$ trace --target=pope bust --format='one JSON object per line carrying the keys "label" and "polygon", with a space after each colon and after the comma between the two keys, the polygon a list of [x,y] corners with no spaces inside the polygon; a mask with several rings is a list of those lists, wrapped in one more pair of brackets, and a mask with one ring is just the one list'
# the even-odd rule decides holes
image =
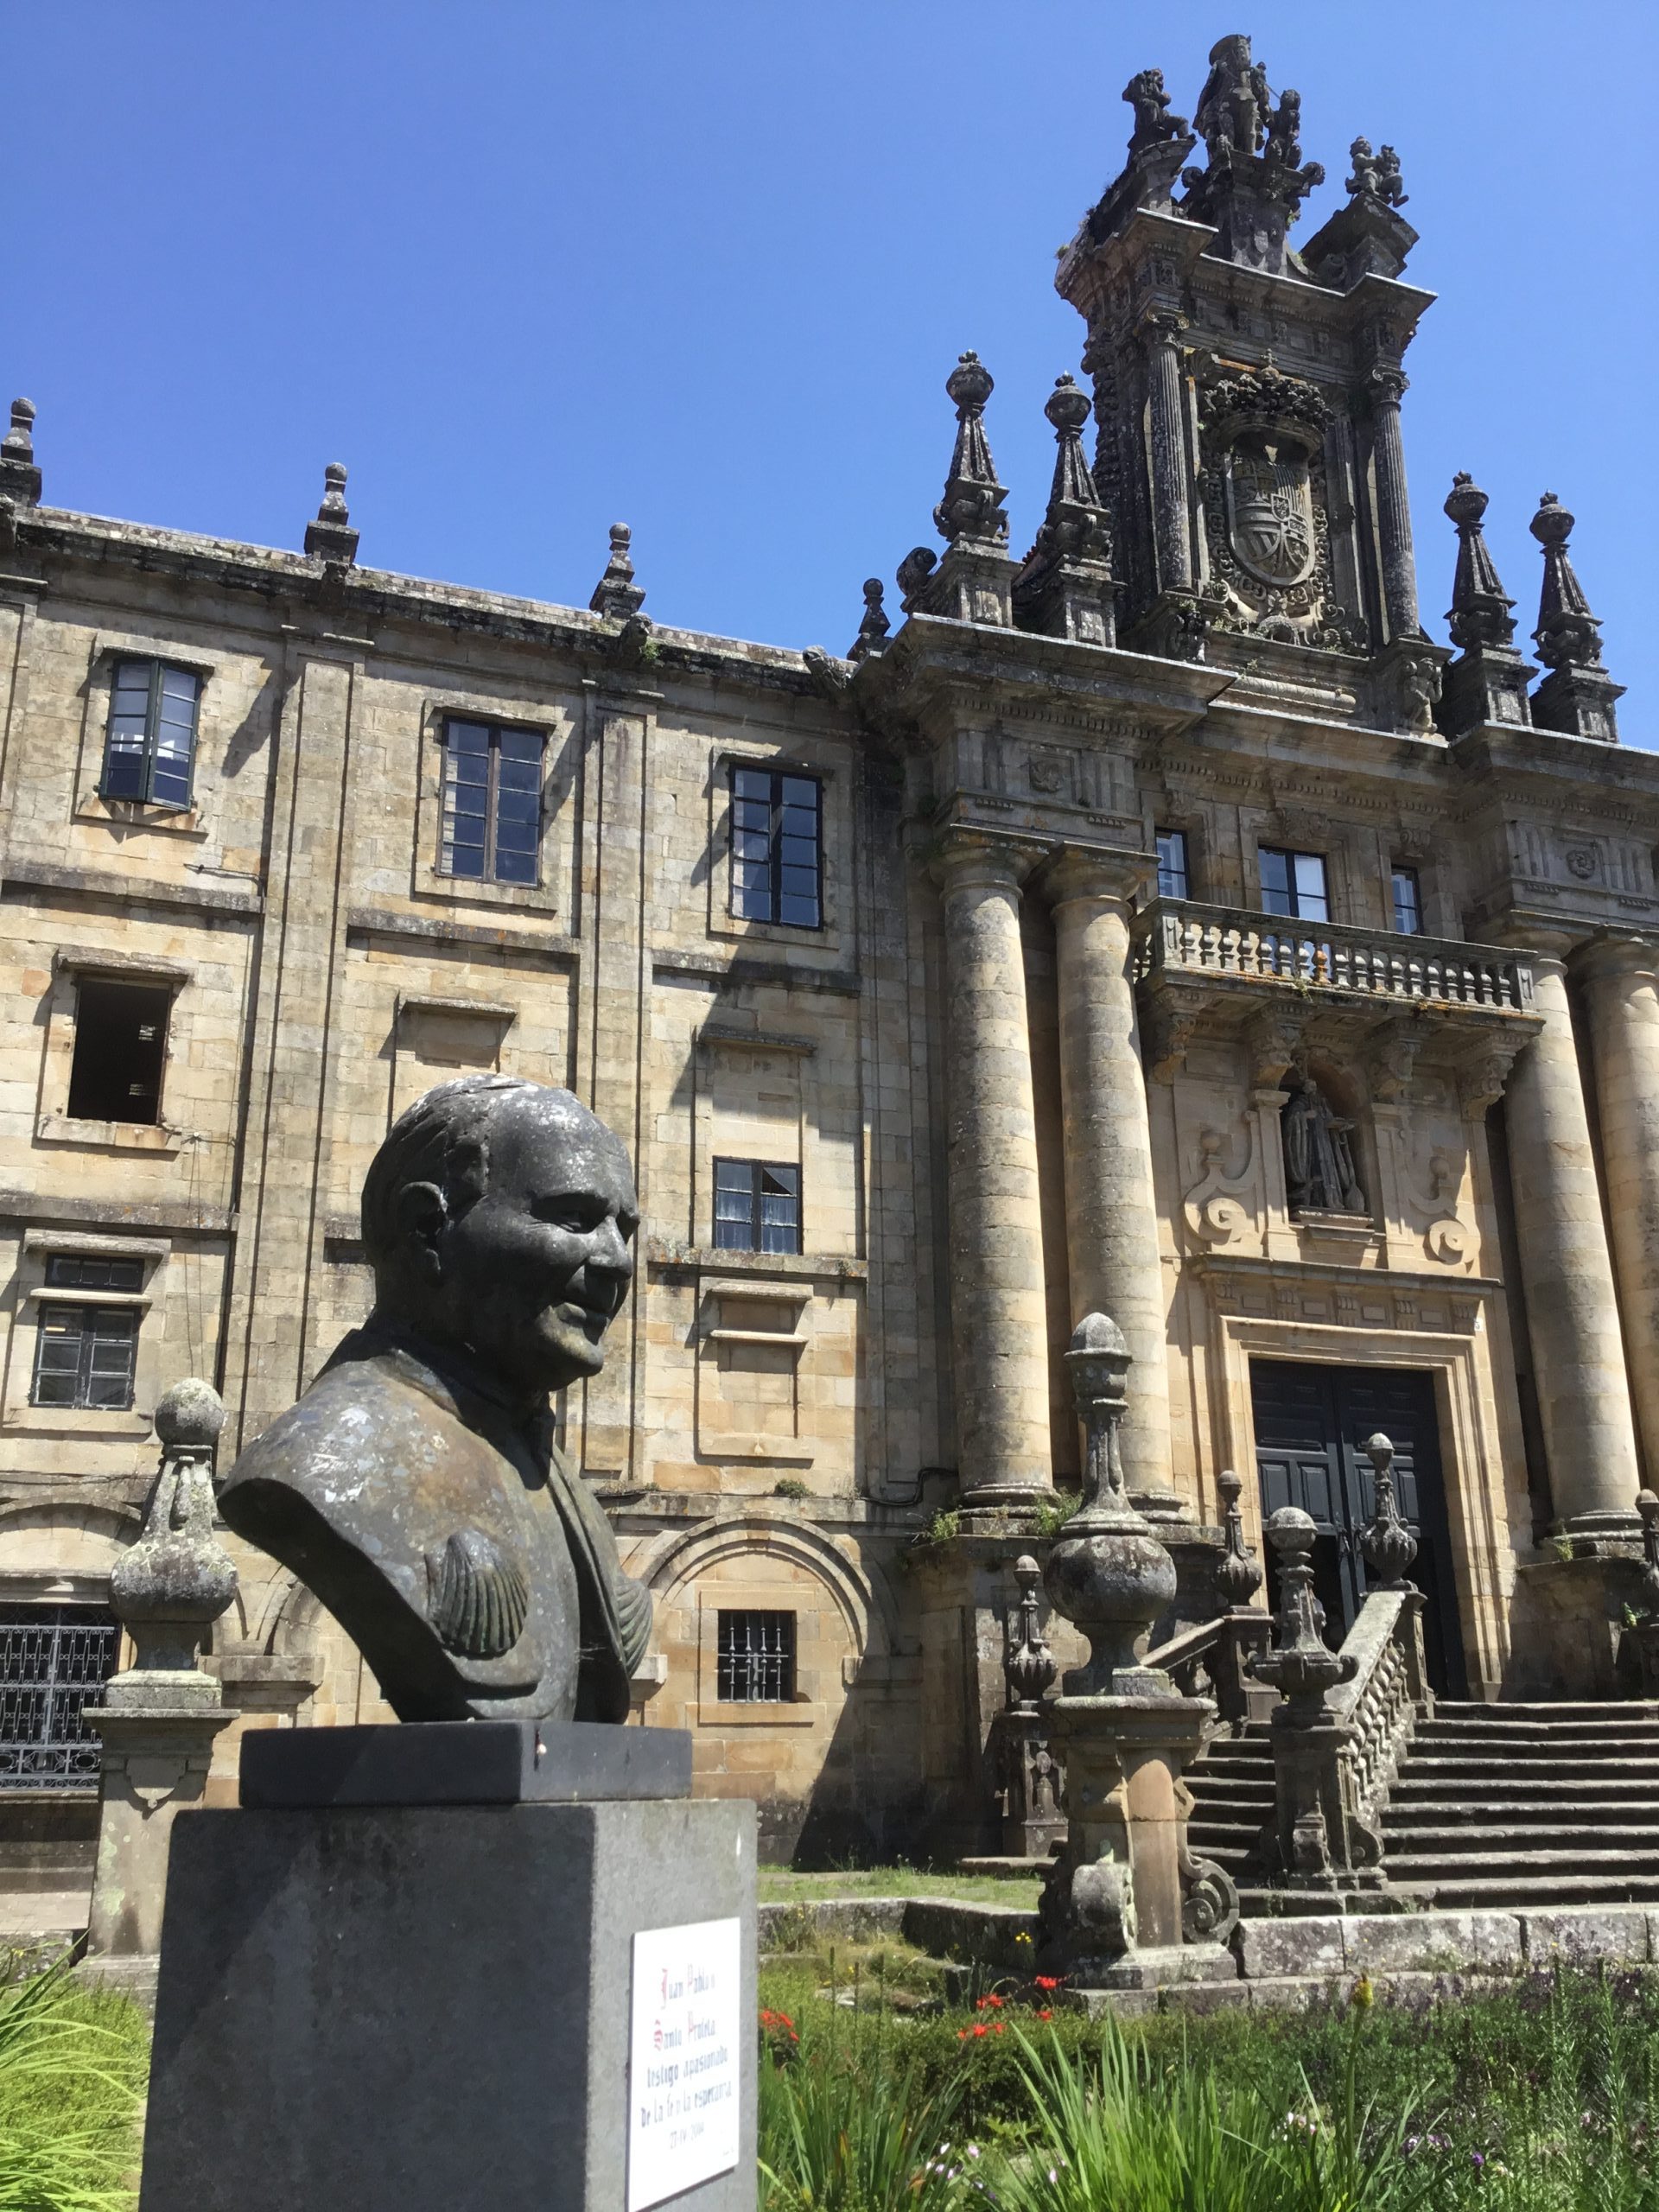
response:
{"label": "pope bust", "polygon": [[368,1323],[346,1338],[302,1398],[240,1455],[223,1486],[219,1505],[227,1525],[293,1570],[352,1635],[402,1721],[516,1719],[622,1722],[628,1716],[630,1678],[650,1638],[650,1592],[622,1573],[609,1523],[588,1486],[556,1450],[549,1393],[600,1372],[604,1334],[628,1294],[639,1214],[629,1161],[620,1141],[569,1093],[511,1077],[477,1075],[430,1090],[397,1121],[370,1166],[362,1193],[363,1240],[377,1291]]}

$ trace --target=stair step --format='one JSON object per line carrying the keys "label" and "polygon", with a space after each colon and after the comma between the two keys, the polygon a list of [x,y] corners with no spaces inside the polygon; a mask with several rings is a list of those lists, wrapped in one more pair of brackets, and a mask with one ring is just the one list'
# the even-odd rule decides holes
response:
{"label": "stair step", "polygon": [[[1390,1885],[1396,1899],[1440,1910],[1515,1910],[1591,1904],[1659,1904],[1659,1875],[1618,1877],[1555,1875],[1548,1877],[1447,1879],[1428,1882],[1398,1880]],[[1261,1893],[1271,1899],[1273,1891]]]}
{"label": "stair step", "polygon": [[[1567,1851],[1533,1850],[1522,1847],[1490,1851],[1481,1863],[1482,1877],[1496,1879],[1503,1877],[1600,1875],[1612,1879],[1626,1877],[1659,1879],[1659,1849],[1637,1852],[1575,1849]],[[1464,1854],[1414,1851],[1387,1855],[1385,1864],[1389,1878],[1414,1883],[1439,1878],[1469,1880],[1468,1861]]]}
{"label": "stair step", "polygon": [[1565,1754],[1605,1759],[1659,1758],[1659,1731],[1640,1735],[1563,1731],[1558,1737],[1529,1733],[1511,1738],[1484,1731],[1454,1738],[1419,1728],[1412,1738],[1412,1751],[1444,1758],[1514,1758],[1529,1762],[1548,1762]]}
{"label": "stair step", "polygon": [[[1420,1783],[1431,1783],[1458,1795],[1515,1782],[1518,1762],[1494,1758],[1456,1760],[1420,1756],[1414,1751],[1408,1757],[1402,1777]],[[1537,1763],[1538,1778],[1601,1786],[1611,1780],[1643,1784],[1659,1790],[1659,1758],[1621,1762],[1615,1767],[1575,1758],[1561,1758],[1548,1763]]]}
{"label": "stair step", "polygon": [[1518,1832],[1514,1827],[1461,1827],[1385,1829],[1386,1864],[1390,1869],[1426,1855],[1484,1853],[1490,1861],[1521,1854],[1541,1853],[1554,1860],[1602,1861],[1623,1852],[1626,1864],[1649,1858],[1659,1866],[1659,1824],[1640,1828],[1580,1823],[1543,1830],[1529,1827]]}
{"label": "stair step", "polygon": [[1551,1701],[1548,1700],[1492,1702],[1436,1699],[1435,1719],[1580,1720],[1611,1718],[1659,1720],[1659,1700]]}
{"label": "stair step", "polygon": [[1552,1829],[1565,1823],[1625,1834],[1649,1830],[1659,1834],[1659,1800],[1645,1796],[1604,1797],[1570,1796],[1554,1801],[1496,1799],[1474,1801],[1402,1800],[1395,1793],[1384,1813],[1385,1827],[1413,1830],[1438,1826],[1510,1829],[1519,1824]]}

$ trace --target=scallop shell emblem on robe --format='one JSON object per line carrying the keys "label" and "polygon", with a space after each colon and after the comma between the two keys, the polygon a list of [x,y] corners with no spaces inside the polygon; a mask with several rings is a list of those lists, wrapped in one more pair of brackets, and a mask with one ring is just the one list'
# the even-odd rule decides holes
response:
{"label": "scallop shell emblem on robe", "polygon": [[445,1648],[459,1655],[479,1659],[498,1658],[510,1650],[521,1635],[529,1611],[529,1588],[524,1572],[490,1537],[475,1529],[463,1529],[452,1535],[444,1547],[426,1554],[429,1618]]}

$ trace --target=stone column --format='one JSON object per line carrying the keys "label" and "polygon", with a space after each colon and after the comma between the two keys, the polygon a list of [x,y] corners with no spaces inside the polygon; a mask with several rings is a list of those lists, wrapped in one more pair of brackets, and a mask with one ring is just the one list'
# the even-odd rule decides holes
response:
{"label": "stone column", "polygon": [[1132,974],[1129,897],[1136,872],[1131,865],[1084,855],[1067,855],[1048,875],[1056,925],[1066,1197],[1072,1316],[1103,1310],[1122,1327],[1135,1363],[1136,1387],[1123,1427],[1121,1445],[1129,1494],[1137,1509],[1173,1513],[1179,1510],[1172,1486],[1166,1306],[1146,1089],[1139,1052]]}
{"label": "stone column", "polygon": [[1534,953],[1535,1005],[1544,1026],[1518,1058],[1506,1092],[1506,1116],[1517,1242],[1553,1501],[1565,1534],[1635,1533],[1637,1459],[1619,1313],[1562,959],[1552,953]]}
{"label": "stone column", "polygon": [[947,993],[948,1174],[951,1297],[960,1476],[963,1504],[995,1506],[1038,1499],[1052,1495],[1046,1320],[1034,1110],[1020,917],[1020,870],[1014,850],[995,839],[960,832],[951,835],[936,866],[943,895]]}
{"label": "stone column", "polygon": [[1630,1377],[1650,1484],[1659,1474],[1659,950],[1651,944],[1630,940],[1605,940],[1588,950],[1581,963],[1587,984],[1604,1174]]}
{"label": "stone column", "polygon": [[1187,323],[1184,315],[1162,309],[1147,317],[1151,464],[1154,524],[1158,582],[1163,591],[1192,592],[1194,583],[1186,481],[1185,448],[1179,340]]}
{"label": "stone column", "polygon": [[1370,381],[1373,425],[1372,454],[1376,505],[1381,555],[1382,593],[1390,640],[1414,637],[1420,632],[1414,551],[1399,408],[1408,381],[1397,367],[1382,365],[1372,371]]}

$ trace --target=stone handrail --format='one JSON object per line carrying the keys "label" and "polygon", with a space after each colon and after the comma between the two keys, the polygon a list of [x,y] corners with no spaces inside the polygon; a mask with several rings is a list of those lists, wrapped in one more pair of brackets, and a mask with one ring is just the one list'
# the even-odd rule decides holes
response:
{"label": "stone handrail", "polygon": [[1376,1867],[1382,1858],[1382,1823],[1388,1800],[1419,1717],[1430,1717],[1433,1703],[1425,1678],[1421,1620],[1423,1598],[1410,1586],[1370,1592],[1341,1649],[1357,1662],[1352,1676],[1331,1692],[1326,1711],[1338,1734],[1339,1797],[1344,1811],[1343,1860],[1351,1869]]}
{"label": "stone handrail", "polygon": [[1249,1718],[1253,1696],[1244,1663],[1251,1653],[1266,1648],[1273,1627],[1271,1618],[1263,1611],[1241,1608],[1187,1627],[1161,1646],[1147,1651],[1143,1665],[1168,1674],[1183,1696],[1208,1695],[1214,1699],[1221,1721],[1233,1726]]}
{"label": "stone handrail", "polygon": [[1510,950],[1306,920],[1187,901],[1160,899],[1148,907],[1138,949],[1137,979],[1150,979],[1161,974],[1278,983],[1298,989],[1330,989],[1427,1007],[1483,1009],[1525,1014],[1533,1011],[1533,971],[1527,959]]}

